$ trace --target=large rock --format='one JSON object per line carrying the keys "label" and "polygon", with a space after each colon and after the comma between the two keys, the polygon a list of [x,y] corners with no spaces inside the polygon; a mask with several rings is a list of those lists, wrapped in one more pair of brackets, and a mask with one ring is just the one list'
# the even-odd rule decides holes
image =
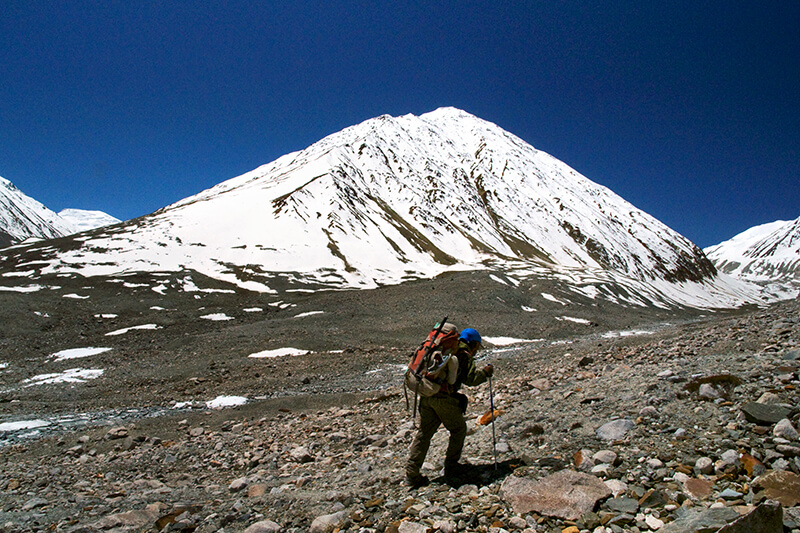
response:
{"label": "large rock", "polygon": [[347,515],[346,511],[341,511],[334,513],[317,517],[312,523],[310,529],[310,533],[330,533],[343,525],[346,520]]}
{"label": "large rock", "polygon": [[791,440],[797,440],[799,435],[797,430],[794,427],[789,419],[782,419],[777,423],[773,429],[773,436],[779,437]]}
{"label": "large rock", "polygon": [[731,523],[718,530],[717,533],[783,533],[783,512],[780,503],[776,501],[768,500],[760,505],[754,510]]}
{"label": "large rock", "polygon": [[302,446],[298,446],[291,450],[290,455],[291,459],[296,462],[301,463],[309,463],[315,461],[315,457],[311,454],[307,448]]}
{"label": "large rock", "polygon": [[611,490],[597,477],[568,470],[563,470],[540,480],[534,480],[512,476],[506,479],[501,486],[501,498],[512,506],[517,514],[523,515],[530,512],[571,520],[576,520],[586,513],[593,511],[598,501],[612,496]]}
{"label": "large rock", "polygon": [[229,484],[229,492],[238,492],[248,486],[248,479],[245,477],[238,478]]}
{"label": "large rock", "polygon": [[776,500],[786,507],[793,507],[800,504],[800,476],[788,471],[780,471],[776,470],[760,476],[753,481],[753,489],[763,489],[767,498],[771,500]]}
{"label": "large rock", "polygon": [[744,414],[747,420],[753,423],[764,425],[776,424],[783,419],[788,418],[791,413],[789,409],[778,405],[758,403],[759,402],[748,402],[741,406],[741,410]]}
{"label": "large rock", "polygon": [[115,528],[144,528],[151,529],[155,523],[163,509],[163,504],[150,504],[145,509],[135,510],[113,514],[102,518],[93,524],[93,527],[99,530],[105,530]]}
{"label": "large rock", "polygon": [[268,520],[264,520],[255,523],[249,526],[248,528],[244,530],[244,533],[279,533],[283,530],[280,525],[272,521]]}
{"label": "large rock", "polygon": [[713,489],[713,481],[704,479],[694,478],[689,478],[684,484],[684,491],[690,498],[697,499],[703,499],[711,496]]}
{"label": "large rock", "polygon": [[723,507],[719,508],[700,509],[696,508],[685,509],[681,507],[677,512],[677,516],[676,520],[667,524],[658,531],[661,533],[681,533],[714,532],[739,518],[739,514],[731,508]]}
{"label": "large rock", "polygon": [[620,497],[618,498],[614,498],[607,500],[604,506],[612,511],[634,515],[639,511],[639,504],[637,500],[627,497]]}
{"label": "large rock", "polygon": [[628,419],[617,419],[603,425],[596,430],[596,435],[602,440],[607,441],[622,440],[628,432],[635,427],[635,423]]}
{"label": "large rock", "polygon": [[407,521],[403,521],[398,528],[398,533],[426,533],[430,530],[428,526],[415,522]]}
{"label": "large rock", "polygon": [[119,427],[115,427],[108,430],[106,434],[105,438],[109,440],[121,439],[125,438],[129,435],[128,428],[121,426]]}

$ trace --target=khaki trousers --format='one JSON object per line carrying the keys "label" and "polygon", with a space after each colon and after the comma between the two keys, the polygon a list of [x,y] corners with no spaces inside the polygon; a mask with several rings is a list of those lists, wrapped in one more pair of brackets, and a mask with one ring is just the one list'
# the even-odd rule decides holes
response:
{"label": "khaki trousers", "polygon": [[445,475],[453,475],[457,470],[467,432],[466,423],[457,399],[449,395],[442,395],[421,398],[419,406],[420,416],[420,423],[418,431],[411,445],[406,467],[406,475],[410,478],[418,477],[430,445],[431,439],[442,424],[450,433],[448,446],[445,459]]}

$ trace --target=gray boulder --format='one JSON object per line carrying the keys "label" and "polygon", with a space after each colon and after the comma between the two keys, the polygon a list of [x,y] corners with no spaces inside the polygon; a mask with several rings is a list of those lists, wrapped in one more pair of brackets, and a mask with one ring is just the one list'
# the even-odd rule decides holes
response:
{"label": "gray boulder", "polygon": [[677,512],[678,516],[676,520],[667,524],[658,531],[661,533],[695,533],[699,531],[706,532],[715,532],[740,517],[734,509],[725,507],[726,508],[716,508],[702,509],[694,508],[688,509],[680,508]]}
{"label": "gray boulder", "polygon": [[764,425],[770,425],[775,424],[784,419],[789,417],[792,412],[788,409],[778,405],[770,404],[766,404],[755,402],[748,402],[740,407],[747,420],[753,423]]}
{"label": "gray boulder", "polygon": [[622,440],[628,432],[635,427],[635,423],[628,419],[617,419],[603,425],[596,430],[596,435],[602,440],[607,441]]}
{"label": "gray boulder", "polygon": [[768,500],[757,507],[752,511],[731,523],[719,529],[716,533],[783,533],[784,529],[783,524],[783,511],[780,503],[776,501]]}
{"label": "gray boulder", "polygon": [[260,521],[251,525],[246,529],[245,528],[244,533],[279,533],[283,530],[280,525],[272,521],[268,520],[263,520],[265,521]]}

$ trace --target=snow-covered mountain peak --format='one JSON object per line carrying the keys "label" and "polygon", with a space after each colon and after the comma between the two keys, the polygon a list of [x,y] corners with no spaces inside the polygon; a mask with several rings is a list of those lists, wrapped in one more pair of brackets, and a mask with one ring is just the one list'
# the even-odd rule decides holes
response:
{"label": "snow-covered mountain peak", "polygon": [[81,232],[99,228],[115,224],[120,222],[120,220],[104,212],[96,210],[87,210],[71,208],[59,211],[58,214],[61,218],[68,222],[74,230],[74,232]]}
{"label": "snow-covered mountain peak", "polygon": [[774,293],[784,297],[796,295],[800,289],[800,218],[790,221],[777,221],[753,227],[720,244],[704,249],[707,255],[720,271],[742,279],[764,285]]}
{"label": "snow-covered mountain peak", "polygon": [[74,233],[71,225],[41,203],[26,195],[7,179],[0,177],[0,247],[6,246],[32,238],[37,239],[45,239],[58,237]]}
{"label": "snow-covered mountain peak", "polygon": [[366,288],[435,276],[450,269],[529,268],[564,276],[623,279],[639,287],[658,285],[662,300],[685,303],[694,298],[663,296],[666,292],[686,290],[678,284],[697,284],[706,288],[717,282],[714,267],[694,244],[604,187],[593,182],[565,164],[489,122],[454,108],[443,108],[421,116],[377,117],[344,129],[309,146],[137,220],[111,228],[54,259],[51,271],[75,271],[87,275],[138,271],[193,270],[255,290],[272,290],[276,284],[297,283],[314,288]]}

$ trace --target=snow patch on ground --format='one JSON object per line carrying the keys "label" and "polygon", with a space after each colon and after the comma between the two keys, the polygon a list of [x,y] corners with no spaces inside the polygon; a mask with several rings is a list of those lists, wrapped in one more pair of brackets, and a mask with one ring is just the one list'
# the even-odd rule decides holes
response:
{"label": "snow patch on ground", "polygon": [[63,298],[74,299],[81,299],[81,300],[90,298],[90,296],[85,296],[73,293],[69,293],[71,294],[67,294],[63,295]]}
{"label": "snow patch on ground", "polygon": [[112,350],[112,348],[103,348],[87,347],[85,348],[79,348],[63,350],[50,355],[50,357],[58,361],[80,358],[88,357]]}
{"label": "snow patch on ground", "polygon": [[247,357],[254,358],[274,358],[288,356],[298,356],[306,354],[310,352],[307,350],[302,350],[294,348],[286,347],[288,348],[281,348],[272,350],[268,350],[252,354]]}
{"label": "snow patch on ground", "polygon": [[596,299],[603,294],[601,292],[597,287],[593,285],[586,285],[588,286],[572,287],[571,288],[572,291],[587,297],[591,299]]}
{"label": "snow patch on ground", "polygon": [[539,342],[543,339],[521,339],[509,337],[502,337],[483,337],[483,340],[496,346],[505,346],[513,344]]}
{"label": "snow patch on ground", "polygon": [[282,301],[277,301],[279,302],[274,302],[267,304],[273,307],[277,307],[280,309],[284,309],[295,306],[295,304],[290,303],[286,303]]}
{"label": "snow patch on ground", "polygon": [[203,289],[197,286],[191,278],[192,277],[187,277],[182,280],[178,280],[185,292],[191,292],[214,293],[231,294],[235,294],[235,290],[231,289]]}
{"label": "snow patch on ground", "polygon": [[608,332],[602,335],[603,338],[614,338],[631,336],[646,335],[650,335],[655,332],[643,330],[628,330],[626,331],[614,331]]}
{"label": "snow patch on ground", "polygon": [[310,311],[312,312],[301,313],[295,316],[294,318],[299,318],[311,316],[319,314],[324,314],[324,311]]}
{"label": "snow patch on ground", "polygon": [[49,422],[39,419],[32,420],[26,420],[11,422],[0,423],[0,432],[5,432],[25,430],[49,426]]}
{"label": "snow patch on ground", "polygon": [[556,317],[556,320],[561,321],[568,321],[581,324],[590,325],[591,321],[590,320],[572,317],[567,316],[563,316],[561,317]]}
{"label": "snow patch on ground", "polygon": [[541,293],[542,297],[547,300],[563,305],[567,305],[567,302],[563,301],[548,293]]}
{"label": "snow patch on ground", "polygon": [[143,324],[145,325],[134,326],[113,331],[105,334],[105,336],[115,336],[124,334],[134,330],[154,330],[159,329],[162,327],[155,324]]}
{"label": "snow patch on ground", "polygon": [[27,285],[29,286],[11,287],[0,287],[0,291],[11,292],[27,293],[38,292],[46,287],[39,285]]}
{"label": "snow patch on ground", "polygon": [[236,396],[219,396],[213,400],[206,402],[206,406],[211,409],[222,409],[227,407],[231,407],[238,406],[246,404],[248,400],[246,397]]}
{"label": "snow patch on ground", "polygon": [[82,383],[90,379],[95,379],[101,376],[105,370],[101,369],[87,369],[75,368],[66,370],[60,373],[41,374],[22,381],[26,387],[48,384],[65,383]]}
{"label": "snow patch on ground", "polygon": [[225,313],[213,313],[215,314],[204,315],[199,318],[214,321],[222,321],[233,320],[234,318],[226,315]]}
{"label": "snow patch on ground", "polygon": [[3,277],[28,277],[33,276],[37,272],[33,270],[29,271],[18,271],[8,272],[3,274]]}

